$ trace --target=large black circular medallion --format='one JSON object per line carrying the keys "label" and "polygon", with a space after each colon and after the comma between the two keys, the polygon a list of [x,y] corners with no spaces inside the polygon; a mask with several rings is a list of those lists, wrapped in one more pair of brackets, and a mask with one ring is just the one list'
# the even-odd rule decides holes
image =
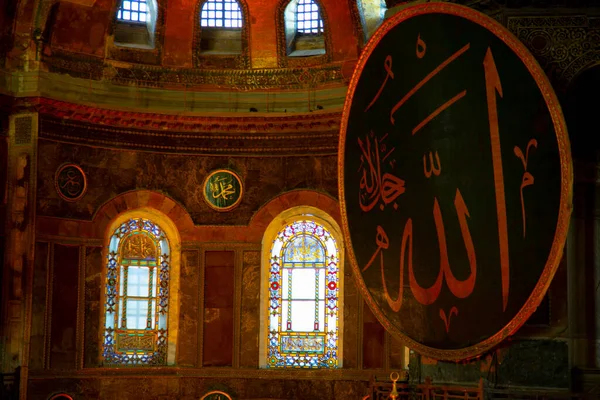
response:
{"label": "large black circular medallion", "polygon": [[74,164],[64,164],[58,168],[55,177],[55,186],[58,193],[64,200],[71,202],[77,201],[84,195],[87,188],[87,183],[85,175],[82,169],[78,166]]}
{"label": "large black circular medallion", "polygon": [[385,328],[422,354],[439,359],[459,360],[474,357],[495,345],[518,329],[538,306],[559,264],[567,231],[572,184],[570,152],[564,120],[557,99],[543,71],[520,42],[494,20],[471,9],[447,3],[430,3],[405,9],[385,23],[366,46],[351,82],[342,118],[339,171],[343,226],[351,261],[365,299]]}

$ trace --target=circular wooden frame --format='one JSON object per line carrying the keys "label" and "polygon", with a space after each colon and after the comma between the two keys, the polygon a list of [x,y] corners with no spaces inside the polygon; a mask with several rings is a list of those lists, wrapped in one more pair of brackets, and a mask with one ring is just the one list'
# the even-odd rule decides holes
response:
{"label": "circular wooden frame", "polygon": [[[402,11],[388,20],[378,29],[362,52],[351,80],[343,109],[339,143],[338,170],[339,192],[343,233],[347,246],[349,259],[361,293],[374,314],[387,331],[404,342],[409,347],[428,357],[440,360],[457,361],[476,357],[495,346],[519,329],[537,308],[548,288],[562,258],[563,248],[567,235],[571,210],[573,173],[566,124],[556,95],[546,75],[538,63],[523,44],[503,26],[491,18],[468,7],[451,3],[429,3],[412,6]],[[345,199],[344,172],[345,144],[349,118],[355,91],[368,59],[384,36],[398,24],[411,18],[427,14],[445,14],[464,18],[488,30],[508,46],[523,63],[535,81],[548,108],[556,133],[559,152],[561,173],[560,203],[555,234],[547,260],[539,279],[527,300],[516,315],[501,329],[491,336],[476,344],[465,348],[447,350],[430,347],[416,341],[409,337],[389,321],[378,306],[365,283],[352,246]]]}
{"label": "circular wooden frame", "polygon": [[[65,163],[60,166],[57,170],[55,174],[54,185],[55,183],[55,188],[60,197],[64,200],[68,202],[75,202],[81,199],[85,194],[87,190],[87,178],[85,173],[82,168],[75,164],[71,163]],[[76,197],[68,197],[63,194],[59,185],[59,176],[65,169],[70,167],[75,169],[79,171],[82,177],[83,181],[83,187],[80,194]]]}
{"label": "circular wooden frame", "polygon": [[200,400],[208,399],[207,398],[208,396],[217,394],[225,396],[228,400],[232,400],[232,397],[228,394],[222,391],[218,390],[212,390],[214,391],[210,391],[203,395]]}
{"label": "circular wooden frame", "polygon": [[[239,205],[242,199],[243,195],[243,182],[241,178],[237,173],[232,170],[228,169],[217,169],[208,174],[206,178],[203,180],[202,187],[202,191],[204,199],[208,206],[217,211],[221,212],[225,212],[230,211],[235,208]],[[218,173],[223,173],[223,172],[227,173],[231,175],[236,179],[238,183],[240,188],[240,192],[238,197],[236,201],[232,205],[225,207],[218,207],[211,203],[207,196],[207,184],[211,177],[212,177]]]}

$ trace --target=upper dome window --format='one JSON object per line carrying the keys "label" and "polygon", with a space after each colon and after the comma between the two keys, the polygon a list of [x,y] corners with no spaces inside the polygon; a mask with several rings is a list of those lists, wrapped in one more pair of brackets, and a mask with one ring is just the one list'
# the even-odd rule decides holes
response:
{"label": "upper dome window", "polygon": [[202,7],[201,14],[201,27],[230,28],[242,28],[242,13],[239,5],[236,0],[207,0]]}
{"label": "upper dome window", "polygon": [[122,0],[117,11],[114,32],[114,41],[117,46],[131,47],[145,49],[153,49],[155,46],[155,34],[158,9],[156,0]]}
{"label": "upper dome window", "polygon": [[316,0],[290,0],[285,8],[283,13],[286,53],[289,57],[295,57],[316,56],[325,54],[325,25],[320,6]]}
{"label": "upper dome window", "polygon": [[147,22],[149,19],[148,10],[148,6],[145,0],[124,0],[118,10],[117,15],[117,20],[136,22]]}
{"label": "upper dome window", "polygon": [[301,34],[323,34],[323,24],[318,5],[312,0],[298,0],[296,16],[297,16],[297,32]]}

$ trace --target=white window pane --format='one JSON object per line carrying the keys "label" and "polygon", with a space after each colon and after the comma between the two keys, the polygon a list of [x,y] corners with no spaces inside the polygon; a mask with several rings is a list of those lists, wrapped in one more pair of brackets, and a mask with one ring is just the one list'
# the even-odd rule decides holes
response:
{"label": "white window pane", "polygon": [[138,21],[138,13],[136,12],[132,12],[131,15],[131,20],[134,21]]}
{"label": "white window pane", "polygon": [[218,19],[222,19],[223,17],[223,12],[221,11],[216,11],[216,18]]}
{"label": "white window pane", "polygon": [[278,315],[274,315],[270,314],[269,319],[269,330],[279,330],[279,325],[278,327],[279,320]]}
{"label": "white window pane", "polygon": [[215,4],[213,3],[208,3],[208,6],[209,10],[214,10],[215,8]]}
{"label": "white window pane", "polygon": [[281,283],[282,291],[282,297],[287,299],[288,295],[288,279],[290,271],[290,269],[285,268],[287,269],[282,269],[282,279]]}
{"label": "white window pane", "polygon": [[232,3],[231,8],[233,10],[239,10],[239,6],[237,2],[233,2],[235,3]]}
{"label": "white window pane", "polygon": [[127,296],[148,296],[149,286],[149,269],[146,267],[129,267],[128,270],[127,292]]}
{"label": "white window pane", "polygon": [[138,11],[139,9],[139,3],[135,2],[132,2],[131,5],[132,7],[130,8],[134,11]]}
{"label": "white window pane", "polygon": [[144,13],[140,13],[139,18],[140,21],[145,22],[146,20],[146,16],[148,16]]}
{"label": "white window pane", "polygon": [[[281,318],[282,320],[281,331],[286,331],[287,329],[287,320],[288,322],[287,315],[289,302],[285,300],[282,300],[281,303],[282,307],[281,308]],[[296,329],[295,328],[292,324],[292,329]]]}
{"label": "white window pane", "polygon": [[316,20],[318,20],[318,13],[316,12],[312,12],[311,15],[311,19]]}
{"label": "white window pane", "polygon": [[315,309],[315,303],[311,301],[292,301],[292,327],[293,331],[297,331],[307,332],[314,331]]}
{"label": "white window pane", "polygon": [[124,1],[123,4],[123,9],[126,10],[131,10],[131,2],[129,1]]}
{"label": "white window pane", "polygon": [[315,28],[319,27],[318,26],[318,22],[316,21],[312,21],[312,26],[310,27]]}
{"label": "white window pane", "polygon": [[300,13],[304,12],[304,6],[302,5],[298,5],[298,13]]}
{"label": "white window pane", "polygon": [[292,280],[292,299],[315,299],[315,282],[315,270],[311,268],[304,268],[300,269],[294,269]]}
{"label": "white window pane", "polygon": [[211,18],[208,22],[208,26],[210,27],[214,27],[215,25],[215,21],[212,19]]}
{"label": "white window pane", "polygon": [[121,298],[120,297],[118,307],[118,311],[119,321],[117,321],[117,326],[119,326],[122,328],[124,328],[121,323],[123,314],[123,299]]}
{"label": "white window pane", "polygon": [[152,329],[156,329],[156,300],[152,300],[152,306],[151,317],[152,321],[151,326]]}
{"label": "white window pane", "polygon": [[232,17],[232,13],[229,11],[225,11],[224,14],[225,19],[231,19]]}
{"label": "white window pane", "polygon": [[117,18],[120,19],[122,19],[122,12],[120,9],[117,14]]}
{"label": "white window pane", "polygon": [[157,295],[157,281],[158,277],[157,268],[154,268],[153,278],[152,297],[156,297]]}
{"label": "white window pane", "polygon": [[225,20],[225,27],[229,28],[232,27],[232,23],[231,20]]}
{"label": "white window pane", "polygon": [[221,27],[223,26],[223,22],[222,19],[218,19],[217,21],[216,19],[216,25],[217,27]]}
{"label": "white window pane", "polygon": [[209,18],[215,18],[215,11],[209,11]]}
{"label": "white window pane", "polygon": [[319,279],[319,299],[324,299],[325,297],[326,277],[325,268],[320,268],[322,269],[318,269]]}
{"label": "white window pane", "polygon": [[298,28],[299,30],[303,30],[304,28],[304,22],[300,21],[298,23]]}
{"label": "white window pane", "polygon": [[127,329],[146,329],[147,309],[148,302],[145,300],[135,300],[127,299]]}
{"label": "white window pane", "polygon": [[216,9],[218,10],[222,10],[223,4],[221,3],[216,3]]}
{"label": "white window pane", "polygon": [[147,11],[147,7],[146,3],[140,3],[139,8],[139,10],[145,12]]}
{"label": "white window pane", "polygon": [[312,3],[311,8],[312,11],[318,11],[318,6],[314,3]]}
{"label": "white window pane", "polygon": [[226,3],[225,6],[225,10],[231,10],[232,6],[232,4],[230,3]]}
{"label": "white window pane", "polygon": [[123,296],[124,284],[125,283],[124,278],[124,273],[125,267],[121,266],[120,269],[119,289],[119,296]]}
{"label": "white window pane", "polygon": [[323,301],[319,301],[319,320],[318,318],[319,323],[319,327],[318,331],[320,332],[324,332],[325,328],[325,302]]}
{"label": "white window pane", "polygon": [[129,20],[131,19],[130,12],[128,11],[124,11],[123,14],[123,19],[125,20]]}

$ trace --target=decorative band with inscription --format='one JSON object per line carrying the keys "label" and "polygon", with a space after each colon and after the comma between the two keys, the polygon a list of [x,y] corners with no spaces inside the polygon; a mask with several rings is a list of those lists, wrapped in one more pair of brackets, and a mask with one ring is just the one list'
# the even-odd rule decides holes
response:
{"label": "decorative band with inscription", "polygon": [[507,30],[491,18],[469,8],[448,3],[429,3],[406,8],[384,23],[364,49],[352,79],[343,111],[338,166],[343,228],[351,264],[366,302],[386,329],[419,352],[435,359],[460,360],[478,356],[515,332],[535,310],[542,299],[561,260],[569,222],[572,191],[572,166],[566,126],[559,104],[545,74],[526,48]]}

